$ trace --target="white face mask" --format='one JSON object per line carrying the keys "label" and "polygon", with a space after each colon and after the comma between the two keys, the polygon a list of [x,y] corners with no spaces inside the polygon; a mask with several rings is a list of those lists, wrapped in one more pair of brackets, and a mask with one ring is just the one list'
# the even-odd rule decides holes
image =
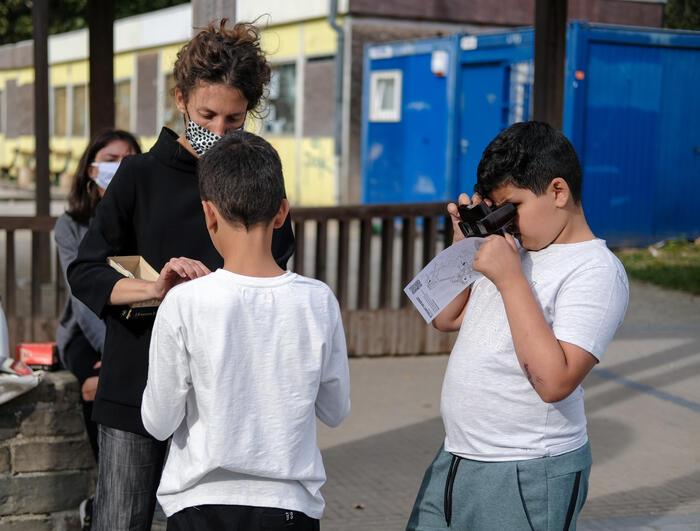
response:
{"label": "white face mask", "polygon": [[93,162],[91,165],[98,168],[98,174],[94,181],[101,189],[106,190],[115,174],[121,162],[117,161],[118,162]]}

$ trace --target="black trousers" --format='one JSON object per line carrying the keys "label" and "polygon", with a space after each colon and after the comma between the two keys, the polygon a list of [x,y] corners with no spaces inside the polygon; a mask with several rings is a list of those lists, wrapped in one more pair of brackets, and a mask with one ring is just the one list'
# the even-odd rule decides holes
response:
{"label": "black trousers", "polygon": [[167,531],[277,531],[320,531],[320,526],[319,520],[311,518],[302,512],[276,508],[233,505],[202,505],[183,509],[167,519]]}
{"label": "black trousers", "polygon": [[[64,357],[64,362],[69,370],[78,378],[81,389],[86,378],[99,375],[99,370],[93,368],[94,364],[101,359],[99,352],[95,351],[83,334],[77,334],[65,347]],[[98,456],[99,452],[98,447],[97,425],[92,419],[93,401],[85,402],[80,391],[80,401],[82,406],[85,425],[92,451],[96,462],[98,461]]]}

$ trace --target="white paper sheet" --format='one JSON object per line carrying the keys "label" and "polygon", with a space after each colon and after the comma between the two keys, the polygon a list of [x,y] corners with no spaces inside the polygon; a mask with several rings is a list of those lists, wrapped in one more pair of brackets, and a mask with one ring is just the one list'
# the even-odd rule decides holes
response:
{"label": "white paper sheet", "polygon": [[460,293],[482,275],[471,268],[476,253],[484,238],[466,238],[448,247],[437,255],[403,290],[428,324]]}

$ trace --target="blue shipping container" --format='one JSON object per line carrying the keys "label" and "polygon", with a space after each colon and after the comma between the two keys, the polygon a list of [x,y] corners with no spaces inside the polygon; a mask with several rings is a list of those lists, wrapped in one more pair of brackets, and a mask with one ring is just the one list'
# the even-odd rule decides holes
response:
{"label": "blue shipping container", "polygon": [[[700,33],[600,25],[575,22],[568,26],[564,116],[564,132],[576,148],[584,171],[583,206],[593,231],[612,245],[642,245],[665,238],[700,235],[700,195],[694,187],[700,180]],[[502,129],[515,122],[530,119],[533,75],[534,30],[522,29],[504,33],[481,35],[456,35],[444,38],[366,47],[362,155],[364,201],[368,203],[452,200],[461,192],[472,192],[477,168],[483,149]]]}

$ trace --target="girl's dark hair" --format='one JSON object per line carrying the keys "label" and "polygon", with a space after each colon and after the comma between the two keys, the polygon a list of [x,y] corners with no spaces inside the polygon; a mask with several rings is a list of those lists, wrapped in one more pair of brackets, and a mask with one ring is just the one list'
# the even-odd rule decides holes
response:
{"label": "girl's dark hair", "polygon": [[67,213],[78,223],[87,224],[94,215],[96,207],[100,200],[99,192],[96,185],[87,172],[99,151],[113,141],[118,140],[124,141],[132,147],[136,153],[142,153],[136,138],[130,133],[122,130],[110,129],[104,129],[94,135],[84,152],[79,162],[77,170],[74,176],[68,199],[68,206]]}
{"label": "girl's dark hair", "polygon": [[265,55],[260,46],[260,33],[257,27],[251,23],[243,22],[236,23],[231,29],[224,27],[228,19],[222,18],[217,25],[213,20],[207,28],[200,31],[178,52],[174,68],[175,87],[181,91],[185,102],[187,102],[189,94],[196,86],[198,82],[221,83],[239,89],[248,102],[247,110],[255,112],[263,95],[264,86],[269,82],[271,71]]}
{"label": "girl's dark hair", "polygon": [[528,189],[538,196],[544,194],[551,181],[557,177],[563,178],[568,185],[575,204],[581,204],[582,170],[575,150],[570,142],[561,132],[544,122],[528,121],[513,124],[494,138],[484,151],[477,169],[477,180],[474,191],[487,198],[493,189],[512,183],[516,187]]}

